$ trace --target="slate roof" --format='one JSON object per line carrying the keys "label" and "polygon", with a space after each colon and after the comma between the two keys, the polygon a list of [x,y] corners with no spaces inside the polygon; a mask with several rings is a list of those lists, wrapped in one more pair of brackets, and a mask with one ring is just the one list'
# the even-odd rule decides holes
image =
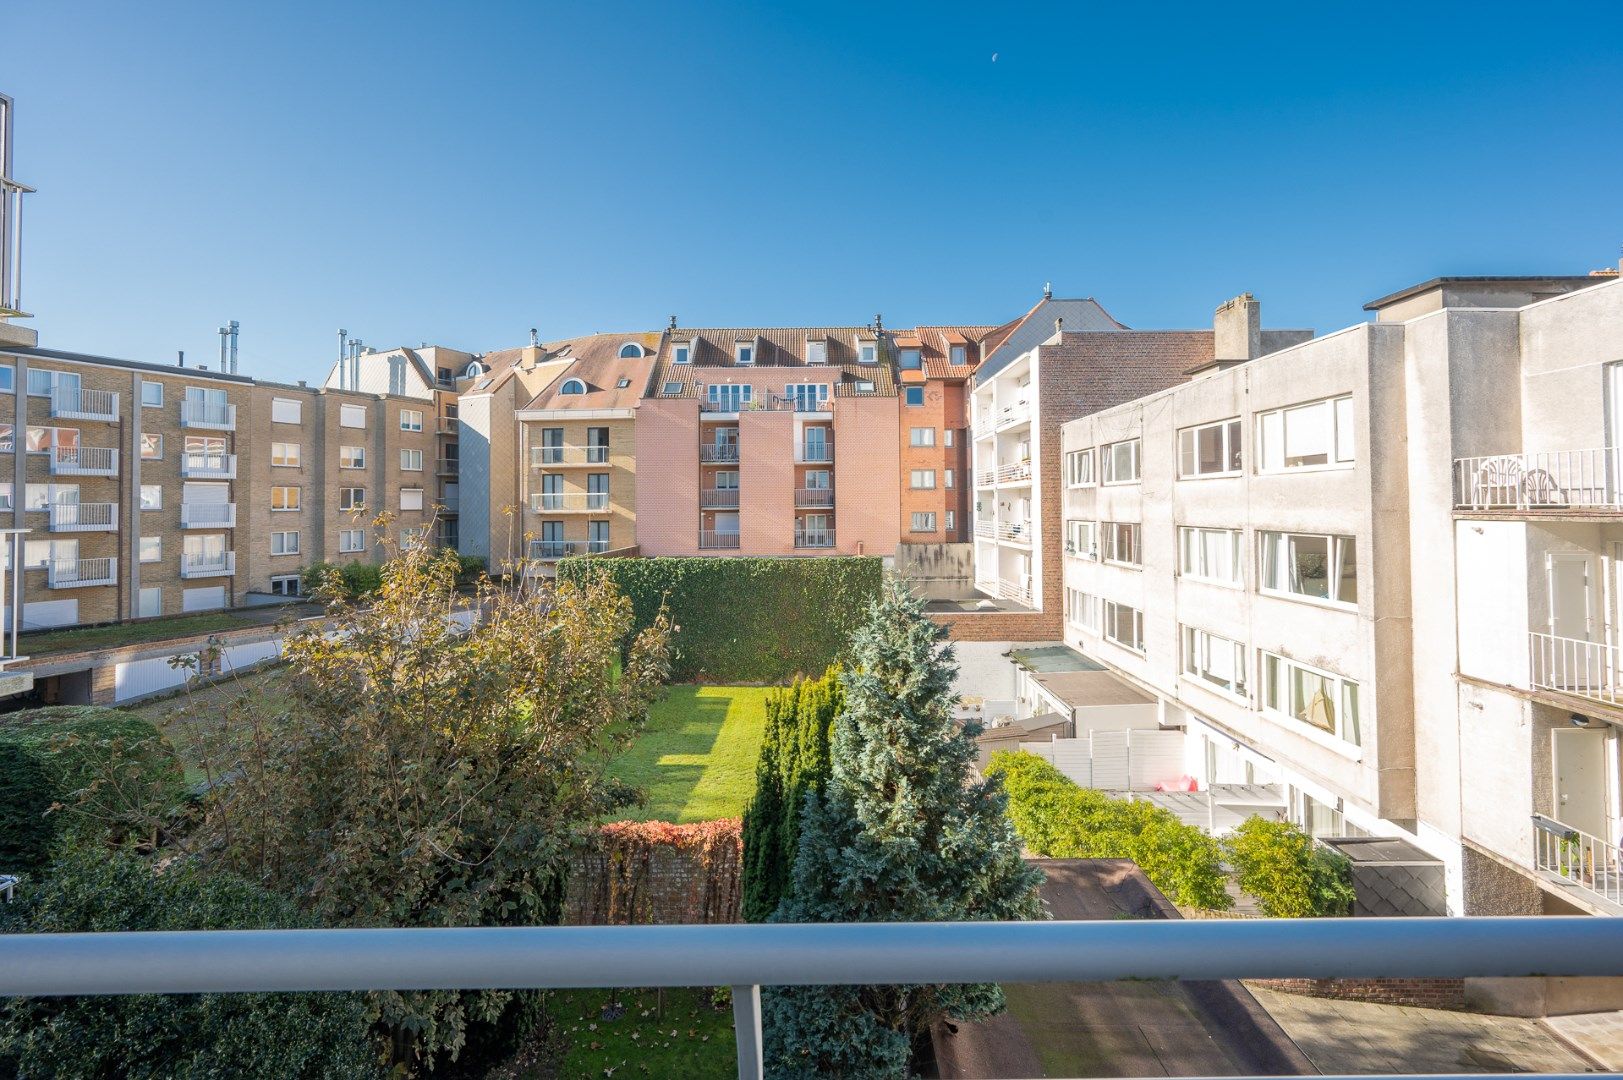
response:
{"label": "slate roof", "polygon": [[987,337],[986,354],[976,372],[976,382],[992,377],[1013,361],[1055,334],[1054,319],[1063,319],[1063,332],[1112,331],[1129,329],[1112,318],[1093,298],[1071,299],[1054,299],[1044,298],[1018,320],[992,331]]}
{"label": "slate roof", "polygon": [[[659,332],[638,332],[626,334],[596,334],[546,343],[543,347],[543,362],[570,361],[528,405],[528,409],[575,409],[588,410],[633,408],[648,390],[650,376],[656,364],[662,336]],[[570,378],[579,378],[585,383],[586,393],[563,395],[562,387]],[[629,342],[643,347],[643,357],[620,357],[620,350]]]}
{"label": "slate roof", "polygon": [[[878,341],[876,331],[867,327],[799,328],[753,328],[672,329],[666,332],[649,390],[650,396],[673,398],[700,397],[718,369],[799,367],[810,373],[833,375],[836,395],[854,392],[857,382],[871,382],[877,395],[894,396],[896,392],[892,361],[882,349],[880,363],[860,363],[858,344]],[[806,363],[807,342],[826,342],[826,364]],[[754,364],[739,366],[734,355],[737,342],[752,343]],[[691,363],[674,364],[674,347],[684,344],[691,345]],[[676,392],[665,393],[668,384],[678,385]]]}

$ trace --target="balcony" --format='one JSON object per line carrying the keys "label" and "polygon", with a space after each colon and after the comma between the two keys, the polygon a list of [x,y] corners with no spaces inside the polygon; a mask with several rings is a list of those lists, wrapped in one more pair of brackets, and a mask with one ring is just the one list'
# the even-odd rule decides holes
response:
{"label": "balcony", "polygon": [[973,429],[974,439],[980,440],[989,438],[996,431],[996,420],[994,416],[989,415],[979,418],[976,422]]}
{"label": "balcony", "polygon": [[604,445],[581,446],[577,445],[561,445],[557,446],[534,446],[530,448],[530,463],[533,468],[548,468],[562,466],[597,465],[606,464],[609,459],[609,448]]}
{"label": "balcony", "polygon": [[53,589],[115,585],[117,581],[117,559],[111,556],[85,559],[54,559],[47,565],[47,585]]}
{"label": "balcony", "polygon": [[739,504],[739,491],[735,489],[705,489],[700,491],[700,507],[705,508],[736,508]]}
{"label": "balcony", "polygon": [[996,529],[996,538],[1001,541],[1009,542],[1029,546],[1033,543],[1033,530],[1030,522],[998,522]]}
{"label": "balcony", "polygon": [[49,505],[49,532],[116,532],[118,527],[118,503],[64,503]]}
{"label": "balcony", "polygon": [[795,495],[795,506],[800,507],[826,508],[834,506],[834,491],[830,488],[797,488]]}
{"label": "balcony", "polygon": [[731,444],[701,444],[700,449],[700,461],[704,463],[735,463],[739,461],[739,449],[737,443]]}
{"label": "balcony", "polygon": [[1033,593],[1029,585],[1024,585],[999,579],[976,586],[1000,599],[1011,601],[1029,607],[1034,607]]}
{"label": "balcony", "polygon": [[998,484],[1025,482],[1030,481],[1032,474],[1031,461],[1027,459],[1022,461],[999,465],[996,471],[996,480]]}
{"label": "balcony", "polygon": [[115,392],[58,386],[53,389],[50,396],[50,416],[54,419],[63,419],[97,421],[116,421],[119,417],[119,394]]}
{"label": "balcony", "polygon": [[457,514],[459,511],[459,496],[455,495],[445,495],[436,500],[436,504],[444,514]]}
{"label": "balcony", "polygon": [[740,538],[737,532],[700,531],[698,546],[701,550],[737,550],[740,546]]}
{"label": "balcony", "polygon": [[217,554],[207,554],[186,552],[182,554],[181,569],[182,578],[230,577],[235,575],[235,555],[234,550]]}
{"label": "balcony", "polygon": [[794,532],[794,547],[804,549],[832,549],[835,545],[835,532],[831,529],[816,529],[796,528]]}
{"label": "balcony", "polygon": [[1620,658],[1618,646],[1598,642],[1560,637],[1546,633],[1530,632],[1530,688],[1572,695],[1612,706],[1623,704],[1623,674],[1619,667]]}
{"label": "balcony", "polygon": [[975,472],[975,483],[978,488],[991,488],[995,485],[997,477],[995,470],[984,470]]}
{"label": "balcony", "polygon": [[235,404],[193,400],[188,399],[181,402],[181,426],[188,428],[230,431],[234,431],[236,426],[236,408]]}
{"label": "balcony", "polygon": [[530,494],[530,509],[534,512],[580,512],[607,513],[609,506],[609,492],[543,492]]}
{"label": "balcony", "polygon": [[460,422],[458,418],[452,417],[439,417],[436,422],[436,426],[435,430],[438,435],[455,435],[459,433]]}
{"label": "balcony", "polygon": [[215,529],[234,528],[236,524],[236,503],[189,503],[183,501],[181,505],[181,528],[186,529]]}
{"label": "balcony", "polygon": [[1541,876],[1552,883],[1576,890],[1593,903],[1611,910],[1611,914],[1623,914],[1623,850],[1617,845],[1543,815],[1533,814],[1535,865]]}
{"label": "balcony", "polygon": [[804,441],[797,446],[796,462],[803,464],[824,464],[833,462],[833,439],[828,439],[821,442]]}
{"label": "balcony", "polygon": [[1031,412],[1029,401],[1020,400],[1003,407],[998,413],[995,419],[995,429],[1001,431],[1030,422]]}
{"label": "balcony", "polygon": [[553,560],[578,554],[585,546],[586,542],[567,540],[533,540],[530,544],[530,558],[538,560]]}
{"label": "balcony", "polygon": [[1454,503],[1456,510],[1537,513],[1559,516],[1566,512],[1615,514],[1623,512],[1623,450],[1593,449],[1463,458],[1454,461]]}
{"label": "balcony", "polygon": [[996,536],[996,531],[997,527],[995,522],[989,519],[976,519],[974,529],[974,534],[977,538],[988,539],[994,539]]}
{"label": "balcony", "polygon": [[459,472],[459,458],[441,458],[436,460],[436,475],[442,477],[456,477]]}
{"label": "balcony", "polygon": [[198,452],[182,453],[181,462],[181,477],[191,479],[235,479],[237,474],[237,456],[233,454]]}
{"label": "balcony", "polygon": [[50,456],[50,473],[54,476],[117,476],[119,453],[116,448],[104,447],[53,447]]}

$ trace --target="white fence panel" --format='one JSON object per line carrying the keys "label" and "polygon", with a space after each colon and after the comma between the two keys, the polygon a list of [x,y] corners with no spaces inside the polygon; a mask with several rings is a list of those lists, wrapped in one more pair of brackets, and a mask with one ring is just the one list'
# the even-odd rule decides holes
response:
{"label": "white fence panel", "polygon": [[1114,730],[1110,731],[1096,731],[1091,733],[1094,787],[1107,790],[1124,790],[1129,788],[1129,730]]}
{"label": "white fence panel", "polygon": [[142,660],[121,662],[115,665],[115,702],[121,702],[177,688],[185,684],[193,669],[185,667],[172,667],[168,656]]}
{"label": "white fence panel", "polygon": [[1052,762],[1058,770],[1075,783],[1083,787],[1093,787],[1094,764],[1092,758],[1092,753],[1087,740],[1079,739],[1058,739],[1053,742],[1053,757]]}
{"label": "white fence panel", "polygon": [[1184,732],[1175,730],[1143,730],[1129,731],[1129,777],[1131,790],[1154,790],[1157,784],[1175,781],[1184,774]]}
{"label": "white fence panel", "polygon": [[1038,756],[1053,765],[1054,759],[1054,750],[1052,742],[1022,742],[1019,750]]}
{"label": "white fence panel", "polygon": [[225,647],[221,652],[221,671],[226,672],[247,668],[259,663],[278,658],[281,652],[281,638],[275,638],[263,641]]}

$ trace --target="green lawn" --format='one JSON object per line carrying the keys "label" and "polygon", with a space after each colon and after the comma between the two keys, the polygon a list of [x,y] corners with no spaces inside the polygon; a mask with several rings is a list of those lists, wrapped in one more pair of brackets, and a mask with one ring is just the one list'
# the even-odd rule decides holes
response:
{"label": "green lawn", "polygon": [[665,698],[654,705],[647,729],[611,770],[615,776],[648,791],[649,801],[630,815],[637,820],[661,820],[684,823],[740,816],[754,792],[755,769],[763,734],[766,697],[772,687],[671,686]]}
{"label": "green lawn", "polygon": [[19,649],[24,655],[38,656],[50,653],[92,648],[109,645],[127,645],[197,634],[244,628],[253,624],[226,612],[212,612],[140,622],[83,628],[30,632],[19,635]]}
{"label": "green lawn", "polygon": [[731,1007],[715,1008],[704,990],[670,989],[661,994],[653,990],[594,990],[550,991],[546,1004],[553,1026],[553,1053],[547,1059],[526,1067],[498,1069],[494,1075],[529,1080],[533,1078],[689,1078],[707,1080],[737,1076]]}

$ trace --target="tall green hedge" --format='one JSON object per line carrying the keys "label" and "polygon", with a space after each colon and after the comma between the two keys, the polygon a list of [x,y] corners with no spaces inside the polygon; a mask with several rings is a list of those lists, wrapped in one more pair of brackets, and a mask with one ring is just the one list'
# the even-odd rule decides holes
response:
{"label": "tall green hedge", "polygon": [[765,558],[736,557],[694,558],[576,558],[562,559],[557,567],[560,580],[582,583],[604,578],[612,581],[633,601],[635,632],[651,624],[664,602],[668,604],[674,624],[671,677],[674,681],[724,683],[784,683],[797,676],[821,672],[842,657],[848,637],[879,593],[883,577],[882,561],[876,557]]}

